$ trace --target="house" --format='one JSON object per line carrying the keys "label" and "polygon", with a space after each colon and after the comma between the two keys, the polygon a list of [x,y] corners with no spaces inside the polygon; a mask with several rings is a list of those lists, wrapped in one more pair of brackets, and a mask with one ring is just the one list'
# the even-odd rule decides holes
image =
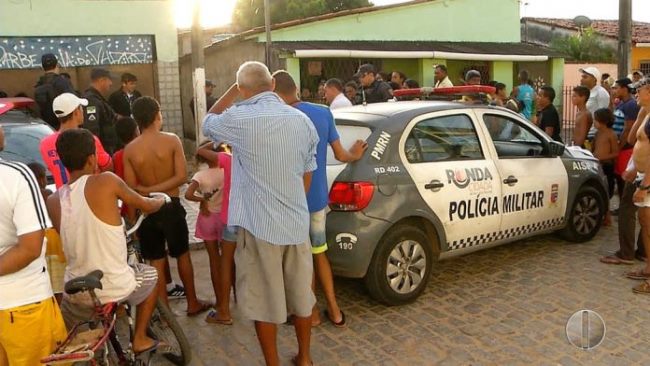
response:
{"label": "house", "polygon": [[[527,42],[548,46],[552,39],[559,36],[569,36],[577,34],[581,28],[571,19],[541,18],[522,18],[521,25],[521,29],[522,39]],[[650,23],[638,22],[633,22],[632,33],[631,66],[632,70],[639,70],[646,74],[650,73]],[[591,26],[597,34],[601,36],[602,42],[616,49],[618,45],[618,20],[592,20]]]}
{"label": "house", "polygon": [[[446,64],[452,82],[459,83],[465,71],[475,69],[481,71],[484,81],[497,80],[505,83],[509,89],[513,87],[518,70],[528,69],[534,78],[560,89],[562,84],[563,59],[546,48],[521,42],[519,29],[520,19],[518,2],[498,0],[416,0],[404,3],[350,10],[277,24],[272,27],[272,70],[285,69],[296,79],[301,89],[308,88],[314,94],[321,80],[336,77],[345,81],[350,79],[360,64],[370,62],[383,72],[401,71],[422,85],[433,85],[434,64]],[[214,92],[220,96],[235,80],[235,73],[240,64],[249,60],[265,61],[265,32],[263,26],[214,43],[205,48],[206,77],[218,84]],[[192,96],[191,56],[187,55],[180,58],[183,111],[186,136],[193,136],[194,123],[188,106]]]}
{"label": "house", "polygon": [[126,1],[84,1],[72,0],[40,1],[32,5],[32,1],[0,0],[0,89],[11,95],[22,92],[33,96],[33,87],[42,73],[41,56],[45,53],[55,53],[62,71],[69,74],[76,89],[82,91],[89,86],[90,70],[94,67],[104,67],[117,76],[113,83],[114,91],[120,87],[119,75],[124,72],[135,74],[138,79],[138,89],[145,95],[155,96],[161,103],[165,129],[182,135],[182,119],[180,105],[177,29],[174,20],[173,1],[134,0]]}

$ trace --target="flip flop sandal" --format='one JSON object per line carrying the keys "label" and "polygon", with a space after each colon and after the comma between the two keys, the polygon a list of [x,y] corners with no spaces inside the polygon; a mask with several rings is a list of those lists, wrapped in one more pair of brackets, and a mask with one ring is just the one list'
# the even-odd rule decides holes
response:
{"label": "flip flop sandal", "polygon": [[189,317],[194,317],[210,309],[215,305],[207,303],[202,303],[201,306],[201,308],[195,311],[189,312],[188,310],[187,315]]}
{"label": "flip flop sandal", "polygon": [[209,312],[205,319],[206,322],[212,324],[228,325],[232,325],[233,323],[233,319],[218,319],[217,316],[218,315],[217,311],[213,311],[215,310]]}
{"label": "flip flop sandal", "polygon": [[646,273],[642,270],[638,270],[640,271],[627,272],[625,275],[627,278],[635,280],[649,280],[650,278],[650,274]]}
{"label": "flip flop sandal", "polygon": [[607,264],[622,265],[629,265],[634,264],[634,260],[629,260],[623,259],[615,255],[611,255],[600,258],[600,262]]}
{"label": "flip flop sandal", "polygon": [[162,343],[158,340],[155,340],[153,345],[143,350],[142,350],[135,352],[134,350],[134,352],[136,356],[146,353],[150,352],[157,349],[161,344]]}
{"label": "flip flop sandal", "polygon": [[337,322],[334,321],[330,316],[327,310],[325,310],[324,314],[335,327],[340,328],[345,328],[346,326],[346,319],[345,315],[343,311],[339,311],[341,312],[341,321]]}
{"label": "flip flop sandal", "polygon": [[641,294],[645,294],[650,295],[650,285],[647,281],[637,286],[632,289],[634,293]]}

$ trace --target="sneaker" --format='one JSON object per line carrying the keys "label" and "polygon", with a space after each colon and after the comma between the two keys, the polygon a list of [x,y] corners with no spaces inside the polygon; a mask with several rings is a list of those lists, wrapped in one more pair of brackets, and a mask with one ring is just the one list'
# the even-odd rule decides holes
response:
{"label": "sneaker", "polygon": [[181,299],[186,297],[185,288],[180,285],[177,284],[173,289],[169,290],[167,294],[169,299]]}

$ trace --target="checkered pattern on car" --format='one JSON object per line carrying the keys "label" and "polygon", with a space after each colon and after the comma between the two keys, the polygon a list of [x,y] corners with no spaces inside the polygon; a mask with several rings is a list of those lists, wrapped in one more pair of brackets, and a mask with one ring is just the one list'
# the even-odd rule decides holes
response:
{"label": "checkered pattern on car", "polygon": [[564,217],[556,219],[547,220],[528,224],[500,231],[476,235],[458,240],[453,241],[448,243],[449,250],[458,250],[499,240],[519,237],[534,232],[541,231],[559,226],[564,222]]}

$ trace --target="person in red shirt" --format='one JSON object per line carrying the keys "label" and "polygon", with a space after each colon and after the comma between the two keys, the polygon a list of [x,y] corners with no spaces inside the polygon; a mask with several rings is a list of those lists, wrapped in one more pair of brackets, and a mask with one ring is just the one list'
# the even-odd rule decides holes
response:
{"label": "person in red shirt", "polygon": [[[78,97],[71,93],[64,93],[53,99],[52,108],[60,123],[60,126],[57,132],[44,138],[40,144],[40,151],[42,157],[53,177],[57,189],[68,182],[69,178],[69,174],[63,165],[56,150],[56,142],[60,133],[69,129],[79,128],[83,124],[84,118],[82,106],[88,106],[88,100]],[[105,151],[99,139],[95,137],[95,145],[97,153],[97,167],[99,171],[112,171],[113,167],[111,156]]]}

